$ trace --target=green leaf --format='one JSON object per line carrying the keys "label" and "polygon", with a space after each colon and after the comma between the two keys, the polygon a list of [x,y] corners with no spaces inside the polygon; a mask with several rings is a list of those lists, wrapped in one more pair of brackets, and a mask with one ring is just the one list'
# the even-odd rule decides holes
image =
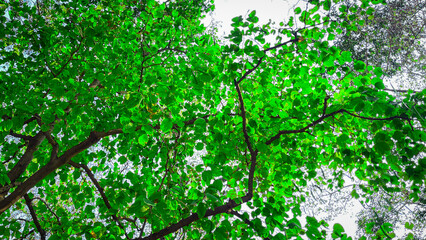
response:
{"label": "green leaf", "polygon": [[149,137],[148,139],[148,135],[144,134],[140,136],[139,135],[138,142],[138,143],[142,145],[143,146],[145,146],[147,144]]}
{"label": "green leaf", "polygon": [[405,222],[405,228],[411,230],[414,228],[414,224],[413,223]]}
{"label": "green leaf", "polygon": [[179,14],[180,13],[176,10],[175,9],[172,13],[173,18],[174,17],[177,17]]}
{"label": "green leaf", "polygon": [[298,7],[293,11],[297,14],[300,14],[301,13],[301,9],[302,8]]}
{"label": "green leaf", "polygon": [[161,122],[161,126],[160,128],[163,132],[168,133],[171,129],[173,126],[173,124],[171,120],[172,119],[166,118]]}
{"label": "green leaf", "polygon": [[385,87],[385,86],[382,81],[378,81],[380,82],[377,82],[374,84],[377,89],[384,89]]}
{"label": "green leaf", "polygon": [[149,206],[155,206],[155,203],[150,200],[147,198],[143,198],[144,203]]}
{"label": "green leaf", "polygon": [[232,22],[237,23],[239,23],[243,21],[243,20],[242,16],[240,16],[232,18]]}
{"label": "green leaf", "polygon": [[360,196],[354,188],[351,193],[351,196],[355,198],[356,199],[358,199]]}
{"label": "green leaf", "polygon": [[210,183],[211,180],[213,176],[212,173],[212,171],[204,171],[202,174],[202,178],[204,182],[209,183]]}
{"label": "green leaf", "polygon": [[354,65],[354,69],[358,71],[359,72],[363,72],[366,68],[366,64],[364,62],[360,61],[356,61]]}
{"label": "green leaf", "polygon": [[208,208],[207,208],[206,204],[205,204],[202,202],[200,202],[197,206],[197,214],[200,219],[202,219],[205,215]]}
{"label": "green leaf", "polygon": [[335,223],[333,226],[333,233],[338,234],[336,235],[341,236],[344,231],[344,229],[342,225],[338,223]]}
{"label": "green leaf", "polygon": [[204,149],[204,144],[202,142],[198,142],[195,147],[196,149],[196,150],[200,151]]}
{"label": "green leaf", "polygon": [[256,10],[254,10],[250,12],[249,17],[254,17],[256,14]]}

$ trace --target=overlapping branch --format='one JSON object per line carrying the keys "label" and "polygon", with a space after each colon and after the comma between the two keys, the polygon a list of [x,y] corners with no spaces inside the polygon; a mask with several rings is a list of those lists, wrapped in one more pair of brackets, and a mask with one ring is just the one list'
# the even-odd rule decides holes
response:
{"label": "overlapping branch", "polygon": [[[70,160],[68,163],[72,166],[76,168],[83,169],[89,177],[92,182],[93,183],[100,194],[102,199],[104,203],[108,209],[112,209],[112,207],[105,193],[103,188],[99,183],[92,172],[87,165],[83,164],[80,164]],[[126,229],[120,221],[119,217],[115,214],[111,214],[113,219],[124,232],[127,239],[130,239],[126,231]]]}
{"label": "overlapping branch", "polygon": [[[184,227],[187,226],[196,221],[199,220],[198,214],[197,213],[193,213],[188,217],[183,219],[178,222],[167,227],[161,230],[146,237],[142,238],[137,238],[133,240],[151,240],[158,239],[167,235],[171,233],[175,232]],[[214,216],[220,214],[224,213],[229,212],[229,210],[234,208],[242,204],[241,198],[238,202],[240,203],[238,203],[235,201],[231,199],[225,204],[221,206],[219,206],[213,209],[208,209],[204,217]]]}
{"label": "overlapping branch", "polygon": [[[122,133],[122,129],[116,129],[105,132],[91,132],[88,138],[75,146],[64,152],[64,154],[59,157],[56,157],[50,160],[46,165],[42,167],[24,182],[16,188],[17,189],[0,202],[0,214],[4,212],[14,204],[39,182],[45,178],[46,176],[65,164],[73,157],[97,143],[103,138],[105,137]],[[32,155],[38,146],[45,137],[45,135],[43,132],[39,132],[36,136],[38,136],[37,141],[38,145],[34,147],[28,147],[26,151],[31,151],[26,155],[31,155],[27,157],[31,157],[29,161],[32,159]],[[22,169],[26,169],[21,166],[16,170],[12,169],[8,174],[13,174],[14,177],[20,176]],[[21,159],[26,156],[25,154]],[[9,177],[12,180],[13,179]]]}
{"label": "overlapping branch", "polygon": [[265,142],[266,145],[269,145],[274,141],[280,138],[281,135],[295,133],[299,133],[304,132],[310,128],[324,121],[325,119],[333,116],[340,113],[345,113],[357,118],[368,120],[381,121],[397,119],[410,120],[409,118],[401,116],[396,116],[384,118],[380,118],[366,117],[355,114],[348,111],[344,109],[340,109],[340,110],[335,111],[328,114],[323,114],[320,118],[316,120],[304,127],[299,129],[293,130],[284,130],[280,131],[274,136]]}
{"label": "overlapping branch", "polygon": [[31,200],[34,201],[36,199],[42,202],[46,207],[55,217],[59,225],[63,225],[62,224],[59,217],[51,208],[46,201],[39,197],[35,197]]}
{"label": "overlapping branch", "polygon": [[[257,63],[254,67],[250,69],[246,72],[244,74],[238,81],[235,82],[238,84],[242,82],[246,77],[259,67],[262,62],[264,58],[264,56],[260,57]],[[269,51],[276,49],[285,45],[291,42],[295,42],[298,41],[293,39],[277,45],[263,50],[264,55],[265,54]]]}
{"label": "overlapping branch", "polygon": [[[257,231],[254,225],[249,219],[245,218],[239,213],[236,211],[232,210],[230,211],[229,212],[229,213],[237,217],[243,221],[245,223],[250,226],[253,230],[257,232]],[[270,240],[270,238],[268,237],[262,239],[266,240]]]}
{"label": "overlapping branch", "polygon": [[46,238],[46,233],[44,229],[41,226],[36,213],[32,205],[32,199],[27,195],[29,194],[25,194],[24,197],[26,204],[30,212],[30,214],[37,229],[40,235],[40,239],[45,240]]}

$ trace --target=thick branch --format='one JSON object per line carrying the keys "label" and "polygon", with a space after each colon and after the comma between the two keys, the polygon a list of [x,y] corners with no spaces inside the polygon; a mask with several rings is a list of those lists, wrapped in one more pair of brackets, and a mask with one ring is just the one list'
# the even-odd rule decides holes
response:
{"label": "thick branch", "polygon": [[[171,225],[161,230],[146,237],[142,238],[136,238],[139,240],[150,240],[159,239],[171,233],[175,232],[184,227],[187,226],[196,221],[199,220],[198,214],[197,213],[193,213],[188,217],[179,221],[179,222]],[[229,202],[221,206],[217,207],[214,209],[208,209],[204,217],[214,216],[220,214],[228,212],[232,209],[251,199],[252,198],[248,199],[247,195],[239,199],[238,203],[230,198]]]}
{"label": "thick branch", "polygon": [[[117,129],[115,130],[111,130],[107,132],[92,132],[86,140],[68,150],[61,156],[50,161],[31,176],[23,183],[13,192],[8,196],[4,200],[0,201],[0,214],[4,212],[14,204],[32,188],[39,182],[45,178],[46,176],[65,164],[73,157],[79,153],[87,149],[92,146],[98,142],[104,137],[117,134],[122,133],[122,129]],[[41,135],[44,139],[45,136],[42,132]]]}
{"label": "thick branch", "polygon": [[44,133],[40,131],[39,133],[29,139],[29,142],[24,154],[23,155],[15,165],[8,173],[8,176],[11,182],[14,182],[26,169],[29,163],[32,161],[34,152],[38,149],[38,147],[42,142],[45,138],[45,137]]}
{"label": "thick branch", "polygon": [[28,194],[25,194],[24,197],[26,204],[30,212],[31,218],[32,216],[33,221],[36,226],[38,233],[39,231],[40,237],[43,240],[47,239],[46,238],[46,233],[44,229],[41,226],[39,222],[38,218],[32,205],[32,201],[29,197]]}
{"label": "thick branch", "polygon": [[234,81],[235,85],[238,95],[241,114],[242,120],[243,131],[245,142],[249,150],[250,154],[250,165],[248,183],[248,196],[252,197],[253,195],[253,190],[254,174],[256,166],[256,160],[258,152],[258,149],[254,150],[249,138],[247,128],[247,122],[246,113],[243,100],[241,91],[237,82],[238,81]]}

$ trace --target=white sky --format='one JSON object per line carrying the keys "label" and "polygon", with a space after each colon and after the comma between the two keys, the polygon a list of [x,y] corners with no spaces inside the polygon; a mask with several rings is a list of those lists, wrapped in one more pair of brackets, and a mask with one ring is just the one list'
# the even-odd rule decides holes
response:
{"label": "white sky", "polygon": [[216,8],[214,12],[213,17],[216,21],[221,21],[221,27],[218,32],[221,35],[228,35],[232,29],[231,24],[232,23],[231,19],[237,16],[243,15],[243,17],[247,16],[252,10],[256,10],[256,16],[260,19],[259,23],[263,24],[267,23],[270,19],[277,24],[287,18],[294,13],[291,9],[296,3],[302,1],[290,0],[215,0],[215,4]]}

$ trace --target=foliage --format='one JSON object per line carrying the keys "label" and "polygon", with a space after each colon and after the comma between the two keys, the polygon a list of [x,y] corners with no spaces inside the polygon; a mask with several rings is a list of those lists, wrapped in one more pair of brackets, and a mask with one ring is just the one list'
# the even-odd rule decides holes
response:
{"label": "foliage", "polygon": [[404,189],[403,191],[390,194],[384,191],[380,191],[367,198],[368,200],[363,203],[364,208],[358,215],[359,233],[364,236],[378,236],[383,235],[383,226],[387,225],[396,227],[397,225],[402,223],[402,227],[409,231],[405,238],[412,239],[410,238],[419,239],[424,239],[425,235],[424,230],[425,229],[426,217],[425,213],[426,209],[425,198],[426,192],[423,190],[419,197],[420,199],[416,203],[412,203],[408,197],[410,192]]}
{"label": "foliage", "polygon": [[[425,24],[426,18],[426,7],[423,1],[417,0],[387,0],[385,5],[374,5],[367,8],[365,12],[358,10],[357,1],[353,0],[345,0],[342,4],[336,5],[331,13],[331,17],[338,24],[343,24],[347,21],[356,23],[351,31],[342,30],[336,37],[335,45],[342,49],[353,53],[353,58],[374,65],[382,67],[384,73],[389,76],[393,76],[402,71],[407,74],[411,80],[404,84],[412,87],[421,88],[425,83],[426,72],[425,65],[426,57],[425,38],[426,28]],[[351,16],[347,17],[351,13],[358,13],[353,17]],[[417,79],[417,84],[412,80]]]}
{"label": "foliage", "polygon": [[[11,0],[1,6],[1,23],[5,28],[0,34],[1,62],[7,69],[0,74],[2,103],[0,128],[2,140],[0,178],[0,234],[1,238],[100,239],[176,239],[247,239],[257,236],[267,239],[299,238],[302,234],[311,239],[326,238],[328,224],[311,216],[306,217],[306,226],[299,223],[300,203],[306,199],[300,188],[316,177],[318,169],[328,167],[335,173],[333,181],[341,188],[344,181],[340,171],[350,171],[373,187],[363,187],[364,194],[373,194],[380,186],[390,191],[401,191],[409,181],[412,191],[409,198],[417,202],[420,187],[424,187],[426,158],[412,159],[424,151],[425,132],[414,126],[426,124],[394,101],[395,97],[383,91],[382,70],[357,59],[354,63],[351,53],[330,45],[332,34],[341,30],[352,31],[356,23],[337,25],[317,13],[321,9],[330,10],[331,1],[314,1],[310,9],[294,9],[305,26],[292,31],[294,20],[283,23],[274,46],[265,43],[265,37],[276,33],[268,23],[260,27],[254,10],[247,18],[235,17],[229,45],[218,45],[199,21],[212,7],[209,3],[198,1],[89,1],[38,1],[33,5]],[[407,92],[402,100],[409,106],[415,98],[418,104],[424,104],[426,90],[418,93]],[[336,223],[330,231],[333,238],[348,239],[342,226]],[[362,9],[368,9],[370,1],[363,1]]]}
{"label": "foliage", "polygon": [[412,191],[409,185],[400,191],[387,191],[380,187],[378,191],[372,194],[368,194],[364,193],[363,189],[370,186],[349,173],[344,172],[345,185],[342,187],[335,186],[336,184],[325,185],[318,183],[318,180],[327,179],[333,179],[331,171],[319,171],[317,175],[316,179],[310,181],[305,189],[308,196],[305,202],[301,204],[301,209],[304,215],[318,215],[325,216],[325,220],[330,221],[337,217],[343,213],[348,214],[356,212],[357,232],[357,239],[363,239],[364,236],[368,239],[381,238],[385,238],[384,230],[387,227],[389,231],[385,230],[388,235],[394,234],[399,239],[424,239],[424,231],[426,222],[425,195],[426,193],[424,189],[419,189],[419,200],[414,202],[409,197]]}

